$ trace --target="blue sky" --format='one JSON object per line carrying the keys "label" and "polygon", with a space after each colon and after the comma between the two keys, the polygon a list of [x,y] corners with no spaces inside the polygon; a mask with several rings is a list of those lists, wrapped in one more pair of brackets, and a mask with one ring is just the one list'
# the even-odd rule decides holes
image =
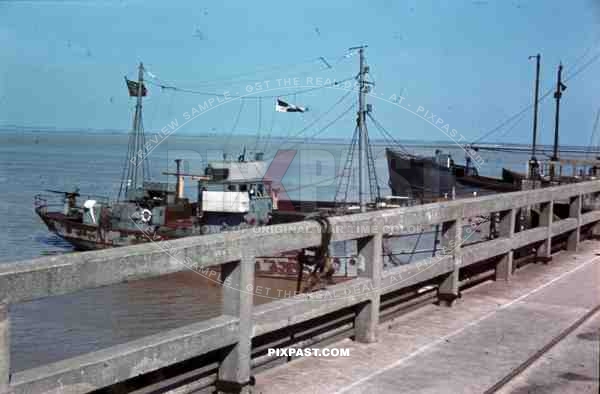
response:
{"label": "blue sky", "polygon": [[[128,98],[122,75],[134,78],[139,60],[158,78],[178,86],[212,92],[242,92],[250,82],[298,77],[304,86],[307,77],[346,79],[357,72],[357,56],[344,58],[347,47],[368,43],[367,56],[379,99],[368,99],[374,104],[374,116],[398,139],[444,140],[446,136],[422,119],[383,100],[402,93],[414,108],[420,106],[438,116],[470,141],[532,102],[534,63],[526,58],[538,52],[542,54],[542,92],[555,84],[556,67],[562,59],[567,76],[600,51],[600,5],[598,0],[414,1],[332,1],[272,2],[135,1],[39,1],[0,1],[0,124],[63,129],[128,129],[133,103]],[[242,110],[238,100],[205,114],[181,129],[178,133],[254,133],[292,135],[325,113],[344,92],[325,89],[295,96],[296,104],[311,107],[307,114],[275,114],[273,99],[245,100]],[[568,88],[561,103],[561,143],[585,145],[589,140],[596,111],[600,108],[600,60],[566,83]],[[150,86],[150,95],[145,105],[145,129],[158,130],[208,97],[177,93]],[[530,143],[531,112],[512,128],[502,129],[489,140]],[[552,143],[554,103],[551,97],[540,105],[540,138],[543,143]],[[329,137],[350,137],[355,117],[350,113],[321,135]],[[342,104],[305,133],[311,135],[346,108]],[[329,70],[317,59],[323,55],[335,67]],[[270,95],[284,94],[297,89],[270,91]],[[244,73],[234,81],[226,79]]]}

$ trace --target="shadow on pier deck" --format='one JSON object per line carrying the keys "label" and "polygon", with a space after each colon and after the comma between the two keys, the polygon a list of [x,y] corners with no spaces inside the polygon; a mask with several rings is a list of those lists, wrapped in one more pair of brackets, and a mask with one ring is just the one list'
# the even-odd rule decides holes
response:
{"label": "shadow on pier deck", "polygon": [[[600,194],[599,181],[329,218],[333,241],[356,240],[367,267],[362,276],[324,290],[253,306],[255,257],[315,246],[321,242],[321,225],[314,220],[107,250],[48,257],[0,265],[0,381],[0,394],[59,392],[81,393],[90,391],[152,393],[174,390],[178,392],[284,392],[394,392],[405,391],[442,392],[481,392],[493,387],[598,304],[595,243],[579,241],[600,233],[600,210],[592,210]],[[79,356],[19,372],[10,369],[9,304],[191,269],[201,272],[219,264],[223,290],[223,314],[218,317]],[[442,225],[442,254],[433,258],[384,270],[382,266],[382,235],[399,232],[414,225]],[[338,347],[351,347],[351,358],[297,358],[268,356],[268,348],[324,346],[335,342]],[[495,237],[488,241],[463,245],[463,220],[490,214],[495,222]],[[541,213],[537,228],[517,231],[515,221],[520,209],[535,207]],[[547,265],[526,265],[519,257],[535,250],[535,261],[549,262],[560,248],[567,249]],[[568,218],[555,221],[554,204],[560,201],[568,205]]]}

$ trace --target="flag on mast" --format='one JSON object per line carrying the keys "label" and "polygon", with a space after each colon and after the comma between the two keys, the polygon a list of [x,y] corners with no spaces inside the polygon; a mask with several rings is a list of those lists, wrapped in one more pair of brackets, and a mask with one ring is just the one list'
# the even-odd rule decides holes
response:
{"label": "flag on mast", "polygon": [[[125,78],[130,97],[137,97],[138,95],[138,82],[130,80],[126,78]],[[142,96],[146,96],[147,94],[147,90],[144,84],[142,84],[142,90],[141,94]]]}
{"label": "flag on mast", "polygon": [[276,106],[276,112],[305,112],[309,109],[308,108],[294,105],[286,102],[278,98],[277,97]]}

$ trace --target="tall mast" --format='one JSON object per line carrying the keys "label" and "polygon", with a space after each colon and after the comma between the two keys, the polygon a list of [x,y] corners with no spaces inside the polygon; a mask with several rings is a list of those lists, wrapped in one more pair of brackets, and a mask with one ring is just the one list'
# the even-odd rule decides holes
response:
{"label": "tall mast", "polygon": [[560,100],[563,92],[566,88],[561,79],[563,67],[562,64],[559,64],[557,76],[557,81],[556,90],[554,94],[554,98],[556,99],[555,126],[553,153],[551,160],[555,162],[559,160],[558,154],[559,134],[559,118]]}
{"label": "tall mast", "polygon": [[[138,69],[138,74],[136,102],[132,128],[129,139],[128,155],[126,165],[127,170],[124,172],[124,176],[122,180],[121,189],[124,189],[124,196],[126,200],[135,200],[137,197],[137,190],[142,188],[148,165],[145,155],[144,147],[145,145],[145,139],[142,120],[142,101],[145,94],[143,82],[144,82],[144,65],[140,62]],[[121,197],[121,190],[119,193],[119,200]]]}
{"label": "tall mast", "polygon": [[350,50],[358,49],[359,53],[359,67],[360,69],[358,77],[359,86],[357,120],[357,126],[359,131],[358,140],[358,157],[359,161],[358,165],[359,169],[359,202],[361,212],[366,212],[367,209],[366,194],[364,190],[366,183],[366,171],[365,164],[367,164],[367,140],[365,123],[367,110],[366,109],[366,95],[368,92],[368,87],[369,83],[366,79],[366,75],[368,72],[368,66],[365,65],[364,50],[367,46],[362,46],[350,48]]}
{"label": "tall mast", "polygon": [[541,56],[542,55],[538,54],[534,56],[530,56],[529,59],[536,58],[536,77],[535,86],[534,107],[533,130],[532,155],[530,160],[529,173],[529,177],[533,179],[537,179],[539,175],[539,165],[536,156],[537,129],[538,110],[539,94],[539,88],[540,66]]}

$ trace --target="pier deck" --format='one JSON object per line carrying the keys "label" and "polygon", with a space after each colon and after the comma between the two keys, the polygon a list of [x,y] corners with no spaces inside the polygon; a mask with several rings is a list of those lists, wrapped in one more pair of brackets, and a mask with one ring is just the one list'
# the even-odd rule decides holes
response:
{"label": "pier deck", "polygon": [[[441,393],[445,392],[483,393],[508,376],[580,319],[593,312],[600,304],[600,242],[588,241],[581,244],[579,252],[559,252],[549,265],[538,264],[526,266],[508,282],[488,282],[463,292],[463,297],[451,308],[433,305],[426,306],[378,327],[378,342],[369,344],[359,343],[346,339],[329,346],[350,349],[350,357],[326,358],[302,358],[258,374],[256,392],[265,394],[285,392],[304,393],[328,392],[333,393]],[[500,392],[541,392],[551,388],[555,392],[598,392],[599,338],[600,317],[596,313],[591,319],[573,333],[506,386]]]}

